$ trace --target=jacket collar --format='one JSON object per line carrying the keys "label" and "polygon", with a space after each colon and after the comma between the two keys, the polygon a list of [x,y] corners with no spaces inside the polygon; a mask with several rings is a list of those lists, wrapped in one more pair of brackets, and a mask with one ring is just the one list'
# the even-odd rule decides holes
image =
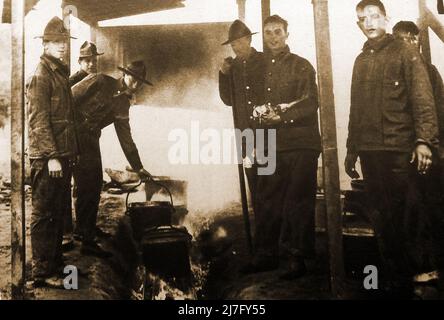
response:
{"label": "jacket collar", "polygon": [[41,56],[41,60],[54,72],[57,70],[58,70],[65,76],[69,76],[69,73],[68,66],[59,60],[51,56],[44,54]]}
{"label": "jacket collar", "polygon": [[288,54],[290,53],[290,49],[288,45],[286,45],[278,54],[274,55],[272,53],[268,48],[264,51],[268,58],[273,58],[278,60],[283,58]]}
{"label": "jacket collar", "polygon": [[[258,52],[257,51],[254,47],[251,47],[251,51],[250,55],[246,61],[250,61],[252,58],[253,60],[255,56],[256,56]],[[239,63],[241,63],[245,60],[238,58],[240,57],[236,57],[234,60]]]}
{"label": "jacket collar", "polygon": [[380,50],[387,46],[387,45],[393,41],[394,41],[394,37],[390,34],[385,34],[385,36],[381,39],[378,41],[372,41],[370,40],[366,41],[362,50],[364,51],[371,50],[379,51]]}
{"label": "jacket collar", "polygon": [[117,86],[116,93],[118,96],[123,95],[125,95],[130,99],[134,96],[128,92],[128,88],[125,83],[124,81],[124,77],[121,77],[118,81]]}

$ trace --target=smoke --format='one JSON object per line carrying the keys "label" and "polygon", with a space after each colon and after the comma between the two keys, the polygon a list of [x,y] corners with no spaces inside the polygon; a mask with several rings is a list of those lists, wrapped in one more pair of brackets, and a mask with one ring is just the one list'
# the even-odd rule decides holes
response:
{"label": "smoke", "polygon": [[[225,107],[219,97],[218,86],[218,71],[224,58],[231,53],[229,49],[220,45],[226,40],[229,23],[224,23],[207,24],[154,26],[112,28],[102,28],[98,40],[98,47],[106,53],[100,64],[100,68],[116,75],[115,66],[135,60],[143,60],[147,66],[148,72],[147,78],[154,86],[144,86],[142,91],[137,94],[137,106],[132,107],[130,117],[133,136],[146,169],[154,175],[160,175],[188,181],[188,208],[191,215],[199,215],[220,210],[232,203],[240,200],[236,165],[214,164],[210,165],[186,163],[172,165],[168,158],[169,151],[174,143],[167,140],[173,130],[181,129],[192,140],[191,124],[198,122],[201,132],[206,129],[214,130],[222,135],[223,130],[233,128],[231,108]],[[104,167],[122,168],[127,164],[121,152],[116,152],[114,146],[117,140],[113,129],[109,128],[102,135],[102,148]],[[190,144],[187,151],[192,152]]]}

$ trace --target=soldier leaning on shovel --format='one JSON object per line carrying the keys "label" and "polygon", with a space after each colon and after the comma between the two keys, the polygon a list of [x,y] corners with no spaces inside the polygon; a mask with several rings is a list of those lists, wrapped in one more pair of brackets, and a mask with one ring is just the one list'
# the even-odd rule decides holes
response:
{"label": "soldier leaning on shovel", "polygon": [[63,288],[63,269],[64,265],[62,256],[63,214],[71,207],[71,182],[72,166],[78,154],[78,144],[71,91],[69,84],[69,71],[67,66],[63,61],[68,46],[69,34],[60,18],[54,17],[47,25],[42,36],[44,52],[27,89],[27,100],[29,116],[29,147],[28,154],[31,164],[32,206],[31,231],[32,257],[32,271],[35,287],[44,286]]}
{"label": "soldier leaning on shovel", "polygon": [[[219,73],[219,91],[222,101],[229,106],[233,106],[236,122],[236,128],[241,130],[250,129],[254,130],[256,127],[256,123],[252,117],[254,107],[264,103],[264,83],[265,65],[262,52],[258,52],[251,46],[252,36],[257,33],[252,33],[248,27],[240,20],[236,20],[231,25],[229,31],[229,39],[221,45],[230,45],[235,54],[235,58],[230,57],[225,59],[223,64]],[[244,159],[245,169],[252,200],[254,208],[254,200],[256,188],[256,182],[257,168],[249,147],[253,148],[255,146],[247,146],[244,140],[242,143],[242,155]]]}
{"label": "soldier leaning on shovel", "polygon": [[[71,87],[81,81],[90,74],[97,73],[97,57],[103,55],[103,53],[99,53],[95,44],[86,41],[81,45],[78,61],[81,69],[71,76],[69,80]],[[64,225],[63,251],[68,251],[74,248],[74,235],[78,234],[77,230],[73,233],[73,224],[72,211],[71,208],[66,213]],[[87,204],[80,204],[81,207],[90,206],[93,208],[98,206],[98,202],[96,205],[96,197],[92,200],[88,199],[88,195],[83,195],[79,198],[81,202],[85,200]],[[96,227],[96,233],[97,237],[106,238],[110,235]],[[77,189],[75,185],[73,193],[76,209],[78,204]]]}
{"label": "soldier leaning on shovel", "polygon": [[110,253],[102,249],[95,240],[98,209],[102,187],[103,176],[100,147],[99,141],[102,129],[113,123],[119,140],[124,153],[132,168],[142,180],[146,180],[152,176],[144,169],[136,146],[132,138],[129,117],[130,102],[133,95],[143,84],[153,85],[146,80],[146,67],[142,61],[136,61],[123,68],[119,67],[123,74],[119,80],[103,74],[90,74],[72,88],[74,100],[79,119],[78,131],[80,144],[82,145],[82,153],[79,162],[74,171],[74,178],[77,190],[76,213],[76,231],[82,242],[81,253],[87,255],[94,255],[100,257],[109,257]]}

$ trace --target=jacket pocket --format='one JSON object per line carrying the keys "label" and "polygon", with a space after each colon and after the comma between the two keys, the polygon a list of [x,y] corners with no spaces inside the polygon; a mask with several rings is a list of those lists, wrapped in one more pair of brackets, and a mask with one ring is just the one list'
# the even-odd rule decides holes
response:
{"label": "jacket pocket", "polygon": [[53,132],[58,153],[65,153],[68,149],[69,142],[68,141],[68,133],[69,121],[67,120],[52,120],[52,122]]}
{"label": "jacket pocket", "polygon": [[390,100],[396,100],[400,101],[403,100],[404,93],[405,89],[405,84],[400,80],[392,79],[388,79],[383,81],[383,94],[384,98],[386,98]]}

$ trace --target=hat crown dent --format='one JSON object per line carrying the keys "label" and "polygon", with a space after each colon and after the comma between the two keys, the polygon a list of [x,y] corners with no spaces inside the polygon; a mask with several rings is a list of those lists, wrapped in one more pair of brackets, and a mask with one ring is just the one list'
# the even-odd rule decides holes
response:
{"label": "hat crown dent", "polygon": [[228,34],[230,39],[234,39],[236,38],[238,39],[247,36],[251,35],[251,30],[243,22],[239,20],[235,20],[231,25]]}
{"label": "hat crown dent", "polygon": [[53,17],[49,22],[46,27],[44,31],[44,35],[51,35],[55,34],[68,35],[69,33],[67,29],[65,28],[64,23],[59,17]]}
{"label": "hat crown dent", "polygon": [[238,39],[248,36],[250,36],[257,33],[252,33],[251,31],[245,23],[240,20],[237,19],[231,24],[229,29],[228,36],[229,39],[225,42],[222,44],[224,45],[228,44]]}
{"label": "hat crown dent", "polygon": [[80,49],[80,57],[85,57],[98,56],[104,54],[102,53],[98,53],[97,47],[94,43],[87,41],[85,41],[82,45]]}

